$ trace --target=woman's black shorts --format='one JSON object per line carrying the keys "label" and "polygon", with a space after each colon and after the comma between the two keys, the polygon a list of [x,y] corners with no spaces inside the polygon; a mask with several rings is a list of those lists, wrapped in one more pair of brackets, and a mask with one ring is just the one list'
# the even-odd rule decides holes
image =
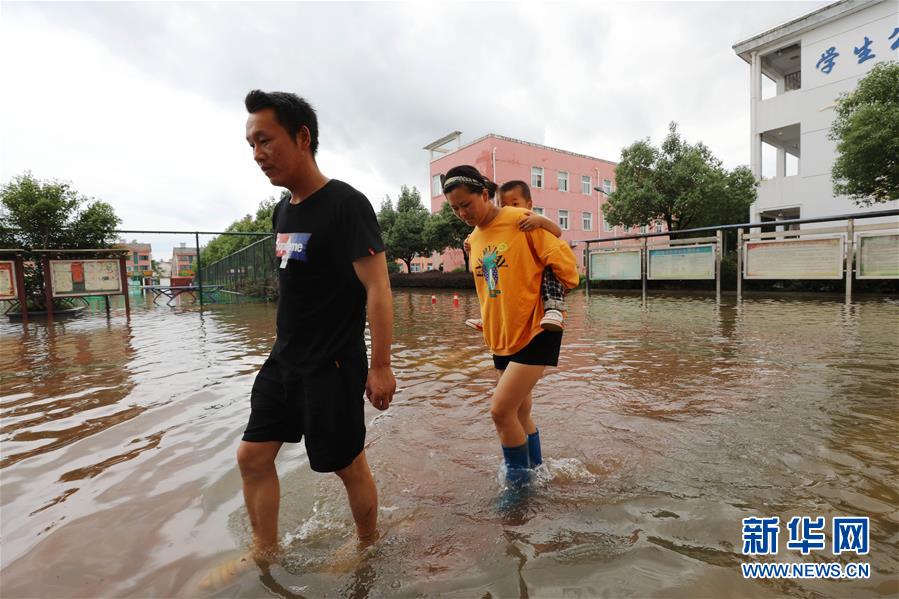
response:
{"label": "woman's black shorts", "polygon": [[507,356],[492,355],[495,367],[500,370],[505,370],[509,363],[512,362],[529,365],[557,366],[562,338],[563,331],[542,331],[531,340],[525,347],[514,354]]}
{"label": "woman's black shorts", "polygon": [[362,349],[340,359],[331,361],[308,372],[295,372],[270,356],[257,375],[251,394],[251,414],[242,441],[254,442],[275,441],[298,443],[305,437],[305,445],[311,468],[318,472],[334,472],[347,466],[362,452],[366,431],[364,421],[364,393],[368,369],[366,351]]}

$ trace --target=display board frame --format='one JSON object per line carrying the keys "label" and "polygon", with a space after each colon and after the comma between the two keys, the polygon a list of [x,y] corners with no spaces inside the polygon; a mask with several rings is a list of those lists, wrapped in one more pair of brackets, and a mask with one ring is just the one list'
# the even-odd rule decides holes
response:
{"label": "display board frame", "polygon": [[[625,280],[641,280],[643,275],[642,268],[643,263],[641,246],[633,248],[619,248],[612,250],[602,250],[590,253],[589,257],[590,261],[590,276],[593,280],[602,281]],[[604,278],[596,276],[597,269],[594,266],[593,257],[614,255],[615,254],[636,254],[638,263],[636,275],[632,276],[614,277]]]}
{"label": "display board frame", "polygon": [[[747,280],[838,280],[844,278],[844,255],[845,235],[832,235],[806,239],[747,240],[743,242],[742,253],[743,257],[742,272],[743,278]],[[795,248],[815,244],[819,245],[823,242],[827,243],[832,254],[828,259],[832,261],[830,274],[824,274],[819,271],[809,275],[799,274],[795,272],[786,273],[782,272],[774,272],[750,274],[752,255],[752,249],[775,245]]]}
{"label": "display board frame", "polygon": [[[660,247],[651,247],[647,248],[647,280],[716,280],[716,257],[717,251],[716,244],[712,243],[706,244],[684,245]],[[666,255],[662,253],[701,253],[704,260],[708,263],[703,265],[705,269],[704,274],[700,275],[683,276],[683,274],[663,275],[665,276],[653,275],[653,255]]]}
{"label": "display board frame", "polygon": [[897,262],[897,272],[893,275],[869,275],[863,274],[862,267],[864,263],[865,240],[880,237],[899,237],[899,233],[893,232],[887,233],[875,232],[869,233],[860,233],[858,236],[858,250],[856,260],[856,269],[855,278],[864,280],[879,279],[899,279],[899,262]]}

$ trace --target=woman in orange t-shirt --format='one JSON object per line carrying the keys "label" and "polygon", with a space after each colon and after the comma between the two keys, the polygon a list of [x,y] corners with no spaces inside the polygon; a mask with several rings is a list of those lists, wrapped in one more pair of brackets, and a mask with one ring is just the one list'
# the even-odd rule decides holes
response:
{"label": "woman in orange t-shirt", "polygon": [[542,460],[538,430],[531,416],[532,399],[531,391],[542,376],[546,366],[557,366],[563,331],[544,331],[540,323],[544,313],[540,288],[544,269],[549,266],[562,284],[571,289],[579,282],[575,259],[568,245],[544,229],[520,230],[519,223],[528,211],[511,207],[500,208],[492,201],[498,187],[471,165],[450,168],[444,179],[443,191],[456,216],[475,229],[470,237],[471,259],[483,322],[484,337],[493,354],[494,365],[501,373],[491,401],[491,415],[503,449],[507,480],[511,489],[519,489],[530,479],[529,469],[537,466]]}

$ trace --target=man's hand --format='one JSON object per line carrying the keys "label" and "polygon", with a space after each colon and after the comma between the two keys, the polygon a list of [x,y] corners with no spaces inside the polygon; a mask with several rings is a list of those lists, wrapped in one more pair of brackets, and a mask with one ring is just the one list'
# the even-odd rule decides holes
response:
{"label": "man's hand", "polygon": [[465,253],[470,255],[471,252],[470,237],[469,235],[468,237],[466,237],[463,243],[463,245],[465,249]]}
{"label": "man's hand", "polygon": [[373,406],[379,410],[386,410],[389,406],[396,389],[396,381],[394,375],[390,366],[370,367],[368,374],[366,385],[366,396]]}

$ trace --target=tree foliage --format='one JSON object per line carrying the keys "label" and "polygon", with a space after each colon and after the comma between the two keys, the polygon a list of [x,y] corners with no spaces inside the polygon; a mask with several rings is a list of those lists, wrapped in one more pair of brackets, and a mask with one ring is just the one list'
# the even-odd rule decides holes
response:
{"label": "tree foliage", "polygon": [[394,211],[389,195],[382,204],[377,216],[386,250],[387,261],[402,260],[407,265],[407,272],[411,272],[411,262],[418,255],[423,255],[431,253],[432,249],[426,234],[429,213],[422,203],[419,191],[414,187],[410,188],[404,185],[397,201],[397,206]]}
{"label": "tree foliage", "polygon": [[[200,250],[200,261],[203,266],[207,266],[261,239],[261,237],[241,235],[219,235],[214,238]],[[227,226],[225,232],[234,232],[272,233],[272,217],[275,206],[280,202],[273,197],[260,202],[254,216],[249,214]],[[283,191],[279,199],[290,198],[290,192]]]}
{"label": "tree foliage", "polygon": [[429,247],[434,251],[441,252],[447,249],[462,249],[465,263],[465,270],[468,271],[469,256],[464,249],[464,240],[471,234],[472,229],[456,216],[448,202],[444,202],[439,211],[431,215],[426,225],[425,234]]}
{"label": "tree foliage", "polygon": [[42,181],[37,179],[28,171],[0,187],[0,246],[28,249],[107,249],[116,241],[115,229],[121,222],[109,204],[81,196],[69,183],[57,181]]}
{"label": "tree foliage", "polygon": [[[121,222],[110,205],[98,200],[91,200],[79,194],[69,183],[52,180],[44,181],[36,178],[27,171],[0,187],[0,247],[11,249],[37,250],[42,249],[109,249],[116,240],[115,230]],[[31,308],[44,308],[44,282],[39,260],[36,255],[26,256],[27,261],[24,268],[25,292]]]}
{"label": "tree foliage", "polygon": [[746,222],[750,206],[756,197],[756,183],[750,170],[742,165],[728,172],[702,141],[691,145],[680,137],[676,123],[669,124],[669,132],[659,148],[652,146],[648,139],[637,141],[622,150],[621,160],[616,169],[617,189],[610,194],[604,212],[606,221],[628,227],[650,224],[659,219],[664,220],[671,231],[708,226]]}
{"label": "tree foliage", "polygon": [[837,143],[837,157],[832,169],[833,189],[835,195],[847,195],[860,207],[899,199],[899,64],[895,61],[886,61],[875,65],[868,74],[859,81],[855,90],[840,96],[835,109],[836,117],[832,124],[828,137]]}

